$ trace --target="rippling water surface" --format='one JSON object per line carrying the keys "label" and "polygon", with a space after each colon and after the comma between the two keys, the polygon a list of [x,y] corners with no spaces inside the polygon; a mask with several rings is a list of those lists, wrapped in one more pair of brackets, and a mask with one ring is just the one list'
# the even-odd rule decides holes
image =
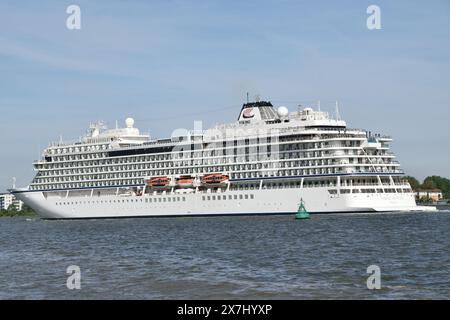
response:
{"label": "rippling water surface", "polygon": [[[160,218],[113,220],[47,221],[38,219],[0,218],[0,299],[316,299],[363,299],[450,298],[450,212],[434,213],[330,215],[315,215],[309,220],[297,221],[291,216],[181,218]],[[367,267],[374,264],[381,268],[382,290],[367,290]],[[68,290],[66,268],[71,265],[78,265],[81,269],[81,290]]]}

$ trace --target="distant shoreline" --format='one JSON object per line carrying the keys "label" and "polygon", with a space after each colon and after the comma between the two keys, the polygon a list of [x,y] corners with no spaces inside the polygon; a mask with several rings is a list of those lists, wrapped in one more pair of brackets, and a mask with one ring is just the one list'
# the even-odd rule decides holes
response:
{"label": "distant shoreline", "polygon": [[426,206],[431,206],[435,207],[439,210],[450,210],[450,204],[421,204],[419,205]]}
{"label": "distant shoreline", "polygon": [[[39,217],[38,213],[37,215],[33,210],[10,211],[6,210],[1,210],[0,213],[0,218],[4,218],[23,217]],[[422,204],[420,205],[429,206],[433,206],[435,207],[439,210],[450,210],[450,204]]]}
{"label": "distant shoreline", "polygon": [[37,217],[38,215],[32,210],[23,210],[19,211],[11,210],[1,210],[0,213],[0,218],[5,217]]}

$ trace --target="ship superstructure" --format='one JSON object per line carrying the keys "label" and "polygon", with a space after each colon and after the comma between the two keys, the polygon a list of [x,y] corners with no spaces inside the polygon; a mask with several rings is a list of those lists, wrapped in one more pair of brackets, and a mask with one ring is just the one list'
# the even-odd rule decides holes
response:
{"label": "ship superstructure", "polygon": [[346,122],[325,112],[306,107],[290,113],[286,107],[275,108],[270,102],[258,101],[244,104],[236,122],[218,125],[206,130],[178,130],[168,139],[154,139],[135,128],[133,118],[127,118],[125,128],[107,129],[102,123],[91,125],[87,135],[77,143],[55,143],[46,148],[41,159],[33,164],[37,174],[28,188],[10,190],[45,218],[94,218],[156,216],[296,213],[301,198],[311,213],[393,211],[424,210],[416,206],[413,193],[395,156],[390,150],[391,137],[370,133],[365,130],[347,128]]}

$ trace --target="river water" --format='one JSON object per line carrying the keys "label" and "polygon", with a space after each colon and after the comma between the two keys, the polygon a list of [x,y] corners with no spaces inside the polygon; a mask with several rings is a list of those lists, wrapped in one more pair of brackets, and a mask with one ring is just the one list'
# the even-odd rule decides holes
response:
{"label": "river water", "polygon": [[[310,220],[295,220],[293,216],[162,218],[65,221],[47,221],[39,219],[0,218],[0,299],[425,299],[450,298],[450,211],[436,213],[398,213],[392,214],[313,215]],[[67,267],[75,265],[81,269],[81,290],[68,290],[66,283],[68,278]],[[369,290],[366,283],[368,276],[367,269],[372,264],[381,269],[381,290]]]}

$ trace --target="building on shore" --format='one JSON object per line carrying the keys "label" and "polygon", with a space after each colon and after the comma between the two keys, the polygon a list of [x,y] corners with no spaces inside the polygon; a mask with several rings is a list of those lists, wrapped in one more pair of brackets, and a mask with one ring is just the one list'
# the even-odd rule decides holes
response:
{"label": "building on shore", "polygon": [[443,195],[441,190],[439,189],[417,189],[419,190],[415,190],[416,194],[416,200],[427,199],[435,203],[442,200],[443,199]]}
{"label": "building on shore", "polygon": [[7,193],[2,193],[4,194],[0,194],[0,210],[7,210],[9,209],[11,205],[13,205],[17,211],[21,211],[23,207],[23,202],[15,197],[14,195]]}

